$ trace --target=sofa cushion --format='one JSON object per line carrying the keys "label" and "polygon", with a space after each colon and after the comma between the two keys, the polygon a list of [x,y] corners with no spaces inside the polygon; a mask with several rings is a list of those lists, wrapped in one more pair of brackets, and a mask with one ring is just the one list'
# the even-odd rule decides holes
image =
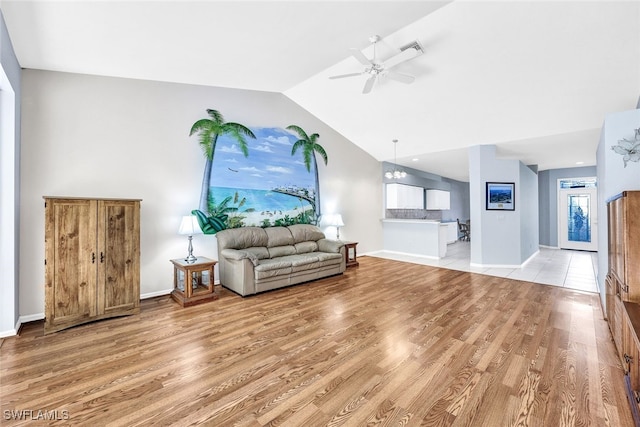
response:
{"label": "sofa cushion", "polygon": [[289,229],[285,227],[268,227],[264,229],[268,237],[268,242],[267,247],[271,248],[272,247],[291,245],[295,243],[292,235]]}
{"label": "sofa cushion", "polygon": [[316,252],[318,249],[318,244],[314,241],[306,241],[304,242],[296,243],[295,246],[295,250],[297,254],[302,254],[312,252]]}
{"label": "sofa cushion", "polygon": [[233,248],[231,249],[243,249],[253,247],[266,247],[268,244],[268,237],[266,231],[260,227],[241,227],[243,228],[238,228],[222,230],[217,233],[216,234],[219,249]]}
{"label": "sofa cushion", "polygon": [[276,259],[266,259],[259,261],[259,263],[254,269],[254,273],[255,279],[263,279],[277,276],[282,275],[289,275],[292,271],[292,264],[290,260],[283,260],[281,257]]}
{"label": "sofa cushion", "polygon": [[316,241],[325,238],[324,233],[316,226],[308,224],[296,224],[287,227],[290,231],[294,239],[294,243],[298,243],[308,241]]}
{"label": "sofa cushion", "polygon": [[269,247],[268,249],[270,257],[271,258],[281,257],[283,256],[296,254],[296,248],[292,245],[285,245],[287,246],[283,246]]}
{"label": "sofa cushion", "polygon": [[277,259],[286,262],[290,262],[292,268],[292,272],[302,271],[306,270],[317,269],[320,265],[320,258],[318,257],[318,253],[307,253],[301,254],[291,255],[279,258]]}
{"label": "sofa cushion", "polygon": [[252,254],[257,258],[260,260],[269,258],[269,252],[267,248],[265,247],[249,247],[244,249],[244,251]]}

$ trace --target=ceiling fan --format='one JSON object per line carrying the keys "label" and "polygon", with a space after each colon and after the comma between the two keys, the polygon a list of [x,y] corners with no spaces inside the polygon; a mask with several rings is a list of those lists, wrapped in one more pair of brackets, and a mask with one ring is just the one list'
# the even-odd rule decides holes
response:
{"label": "ceiling fan", "polygon": [[376,43],[381,40],[381,36],[375,35],[368,38],[373,46],[373,59],[368,59],[361,50],[352,47],[350,51],[353,57],[366,67],[363,72],[338,75],[328,77],[331,79],[337,79],[365,75],[369,75],[365,83],[362,93],[366,94],[370,92],[378,78],[385,76],[392,79],[406,84],[410,84],[415,80],[415,76],[399,73],[392,70],[392,68],[417,56],[423,53],[422,47],[417,40],[400,48],[401,52],[382,62],[378,62],[376,56]]}

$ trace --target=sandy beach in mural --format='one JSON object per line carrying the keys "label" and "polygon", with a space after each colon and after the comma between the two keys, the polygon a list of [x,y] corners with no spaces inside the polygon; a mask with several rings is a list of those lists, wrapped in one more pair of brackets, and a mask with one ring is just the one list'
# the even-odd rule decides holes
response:
{"label": "sandy beach in mural", "polygon": [[[251,212],[239,212],[230,214],[230,216],[239,216],[244,217],[243,222],[244,226],[262,226],[266,219],[270,220],[270,225],[274,225],[275,221],[280,218],[285,218],[285,216],[289,216],[291,218],[298,216],[304,210],[300,209],[293,209],[289,210],[265,211],[257,212],[259,211]],[[308,213],[311,214],[313,209],[307,208]]]}
{"label": "sandy beach in mural", "polygon": [[287,188],[272,189],[268,190],[224,187],[211,187],[211,193],[216,203],[220,203],[227,198],[231,198],[227,205],[229,207],[238,208],[238,212],[228,212],[229,217],[243,216],[243,226],[257,226],[274,225],[276,220],[287,217],[294,218],[306,211],[312,217],[313,209],[309,201],[304,199],[313,197],[313,189],[303,189],[296,186],[291,186]]}

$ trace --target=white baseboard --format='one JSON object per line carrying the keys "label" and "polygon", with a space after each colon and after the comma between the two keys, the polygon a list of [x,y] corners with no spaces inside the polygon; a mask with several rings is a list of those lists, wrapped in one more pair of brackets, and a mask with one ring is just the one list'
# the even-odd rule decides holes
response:
{"label": "white baseboard", "polygon": [[437,260],[442,259],[441,257],[424,255],[411,253],[407,253],[398,251],[383,250],[381,251],[371,252],[366,254],[362,254],[360,255],[365,255],[370,254],[370,255],[387,253],[390,254],[394,254],[404,256],[408,256],[417,258],[430,259]]}
{"label": "white baseboard", "polygon": [[20,325],[20,322],[18,322],[15,329],[4,331],[0,331],[0,338],[5,338],[9,337],[16,336]]}
{"label": "white baseboard", "polygon": [[162,291],[156,291],[148,293],[142,294],[140,295],[140,299],[142,300],[170,294],[172,292],[173,288],[169,288],[171,289],[160,290]]}
{"label": "white baseboard", "polygon": [[499,264],[489,264],[469,263],[470,267],[483,268],[497,268],[512,269],[521,268],[521,264],[517,265]]}
{"label": "white baseboard", "polygon": [[487,268],[508,268],[513,269],[522,268],[528,263],[537,255],[539,254],[539,250],[538,250],[522,263],[518,265],[512,265],[492,264],[488,264],[470,263],[471,268],[472,267]]}
{"label": "white baseboard", "polygon": [[27,323],[32,321],[36,321],[41,320],[45,318],[44,313],[37,313],[31,315],[21,316],[19,317],[14,329],[6,331],[0,331],[0,338],[3,338],[7,337],[16,336],[22,324]]}
{"label": "white baseboard", "polygon": [[560,247],[558,246],[551,246],[543,245],[539,245],[540,248],[553,249],[560,249]]}
{"label": "white baseboard", "polygon": [[45,318],[45,314],[42,312],[43,313],[38,313],[29,315],[21,316],[19,318],[19,323],[21,324],[39,320],[43,320]]}
{"label": "white baseboard", "polygon": [[540,251],[539,249],[533,253],[530,257],[521,264],[521,267],[523,267],[527,264],[536,256],[540,253]]}

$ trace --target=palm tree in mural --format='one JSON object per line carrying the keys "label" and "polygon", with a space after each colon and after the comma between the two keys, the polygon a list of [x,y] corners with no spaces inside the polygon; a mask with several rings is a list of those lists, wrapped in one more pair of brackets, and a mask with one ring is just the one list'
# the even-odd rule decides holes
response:
{"label": "palm tree in mural", "polygon": [[195,122],[192,127],[189,136],[198,133],[199,139],[198,141],[203,150],[206,160],[205,168],[203,177],[199,207],[201,211],[208,212],[208,206],[212,165],[218,137],[222,135],[230,135],[238,144],[240,149],[246,158],[248,155],[248,149],[246,137],[256,138],[252,131],[243,125],[232,122],[225,122],[223,116],[219,111],[211,109],[206,109],[209,118],[201,119]]}
{"label": "palm tree in mural", "polygon": [[302,150],[304,163],[308,172],[311,172],[312,163],[315,174],[315,213],[316,219],[320,217],[321,213],[319,179],[317,163],[315,155],[316,153],[320,155],[324,161],[325,165],[327,164],[328,160],[327,154],[324,148],[316,142],[319,137],[319,134],[315,133],[309,136],[303,129],[295,125],[291,125],[286,128],[297,133],[300,139],[295,142],[292,148],[291,154],[294,155],[298,149]]}

